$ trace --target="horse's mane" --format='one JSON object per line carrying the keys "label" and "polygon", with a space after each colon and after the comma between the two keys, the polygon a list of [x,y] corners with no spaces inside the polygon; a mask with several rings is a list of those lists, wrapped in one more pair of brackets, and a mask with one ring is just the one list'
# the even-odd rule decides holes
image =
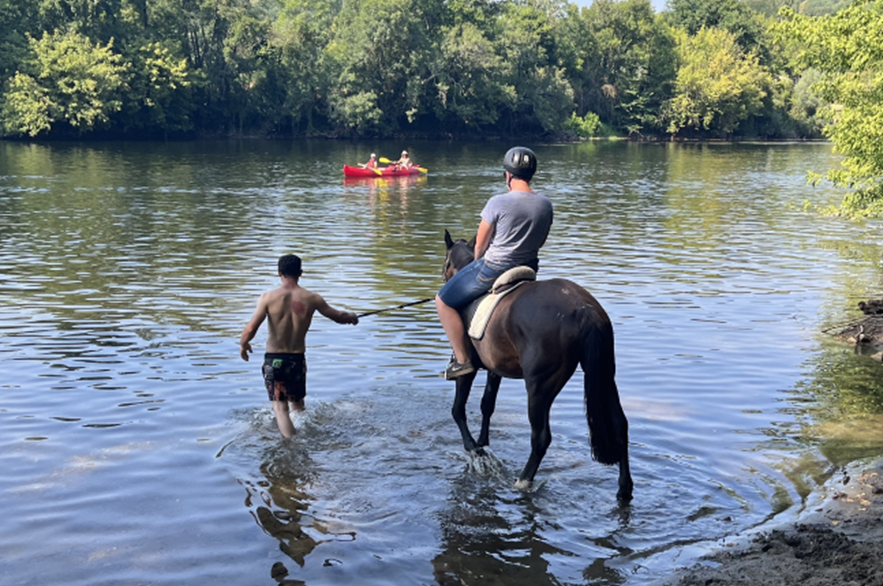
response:
{"label": "horse's mane", "polygon": [[476,234],[470,240],[458,239],[454,241],[449,256],[450,261],[456,269],[462,268],[468,264],[473,260],[475,246]]}

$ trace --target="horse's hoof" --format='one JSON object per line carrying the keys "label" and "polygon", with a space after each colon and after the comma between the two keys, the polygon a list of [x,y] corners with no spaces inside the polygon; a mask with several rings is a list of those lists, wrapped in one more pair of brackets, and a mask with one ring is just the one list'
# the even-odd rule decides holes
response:
{"label": "horse's hoof", "polygon": [[531,480],[526,480],[520,479],[515,482],[514,487],[517,490],[529,490],[533,484]]}
{"label": "horse's hoof", "polygon": [[625,491],[618,491],[616,497],[619,503],[623,505],[627,505],[633,500],[633,496],[631,491],[623,492]]}

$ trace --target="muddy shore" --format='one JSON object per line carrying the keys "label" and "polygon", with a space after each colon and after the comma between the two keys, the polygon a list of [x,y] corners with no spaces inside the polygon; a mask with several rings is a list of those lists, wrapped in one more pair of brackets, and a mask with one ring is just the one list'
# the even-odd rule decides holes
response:
{"label": "muddy shore", "polygon": [[816,502],[812,504],[793,522],[728,540],[716,551],[689,568],[681,568],[660,583],[666,586],[706,586],[725,585],[780,586],[883,586],[883,459],[867,462],[855,462],[837,472],[824,487]]}
{"label": "muddy shore", "polygon": [[[669,577],[659,583],[665,586],[721,586],[725,585],[780,586],[883,586],[883,460],[855,462],[839,470],[813,498],[803,511],[791,522],[759,528],[749,534],[734,536],[723,541],[720,547],[689,568],[679,568]],[[856,352],[883,361],[883,301],[872,301],[860,308],[867,314],[863,318],[827,332],[844,342],[853,345]]]}
{"label": "muddy shore", "polygon": [[[663,586],[721,586],[725,585],[778,586],[883,586],[883,460],[855,462],[837,472],[798,516],[794,521],[757,530],[725,540],[720,547],[691,567],[677,569],[673,575],[660,582]],[[871,300],[861,309],[868,315],[852,323],[832,329],[828,333],[853,346],[856,352],[883,361],[883,312],[883,302]]]}

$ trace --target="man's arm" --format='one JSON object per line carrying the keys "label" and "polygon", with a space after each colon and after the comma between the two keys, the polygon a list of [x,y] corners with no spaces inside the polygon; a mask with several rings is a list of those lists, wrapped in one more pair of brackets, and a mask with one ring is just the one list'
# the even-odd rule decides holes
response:
{"label": "man's arm", "polygon": [[474,252],[474,259],[476,260],[482,258],[487,250],[490,244],[493,231],[493,226],[485,220],[482,219],[477,231]]}
{"label": "man's arm", "polygon": [[[555,216],[552,216],[552,220],[551,218],[547,228],[544,236],[539,246],[540,249],[545,244],[550,233],[553,222],[553,217]],[[549,214],[552,214],[551,210]]]}
{"label": "man's arm", "polygon": [[358,324],[358,317],[355,313],[349,312],[344,312],[331,307],[322,297],[317,295],[316,310],[322,315],[340,324]]}
{"label": "man's arm", "polygon": [[249,361],[248,353],[252,352],[250,342],[254,337],[266,317],[267,309],[266,294],[262,294],[258,301],[256,310],[250,321],[246,326],[241,335],[240,342],[240,355],[243,360]]}

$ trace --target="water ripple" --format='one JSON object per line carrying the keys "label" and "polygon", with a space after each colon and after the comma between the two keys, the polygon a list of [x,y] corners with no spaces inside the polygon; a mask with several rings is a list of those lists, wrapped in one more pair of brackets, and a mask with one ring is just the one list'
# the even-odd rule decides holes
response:
{"label": "water ripple", "polygon": [[[472,236],[485,200],[503,189],[499,145],[414,143],[409,149],[431,174],[401,181],[344,181],[339,168],[373,151],[397,152],[398,144],[256,142],[0,145],[0,467],[0,503],[5,513],[6,581],[17,584],[257,583],[282,563],[292,581],[359,584],[488,582],[505,573],[508,584],[641,584],[698,554],[702,544],[796,508],[832,466],[879,447],[842,422],[880,416],[883,400],[871,365],[816,332],[855,316],[855,301],[878,293],[881,236],[873,225],[859,227],[804,211],[803,200],[827,206],[840,195],[805,186],[805,168],[824,169],[837,162],[828,145],[647,145],[608,143],[537,146],[541,167],[535,185],[554,200],[555,224],[541,260],[543,278],[566,277],[588,288],[605,306],[616,329],[618,384],[630,423],[636,502],[626,511],[615,506],[616,471],[590,461],[579,373],[564,389],[552,409],[553,441],[532,492],[515,491],[512,486],[531,444],[522,383],[504,380],[491,431],[493,460],[467,459],[450,414],[453,387],[438,376],[450,353],[431,303],[365,317],[356,329],[317,318],[308,337],[309,392],[296,439],[280,442],[256,363],[238,359],[238,338],[261,292],[276,285],[277,256],[294,251],[304,258],[303,284],[340,308],[364,313],[432,297],[440,286],[445,228],[456,237]],[[481,388],[477,384],[468,414],[475,427]],[[253,342],[259,357],[266,333]]]}

